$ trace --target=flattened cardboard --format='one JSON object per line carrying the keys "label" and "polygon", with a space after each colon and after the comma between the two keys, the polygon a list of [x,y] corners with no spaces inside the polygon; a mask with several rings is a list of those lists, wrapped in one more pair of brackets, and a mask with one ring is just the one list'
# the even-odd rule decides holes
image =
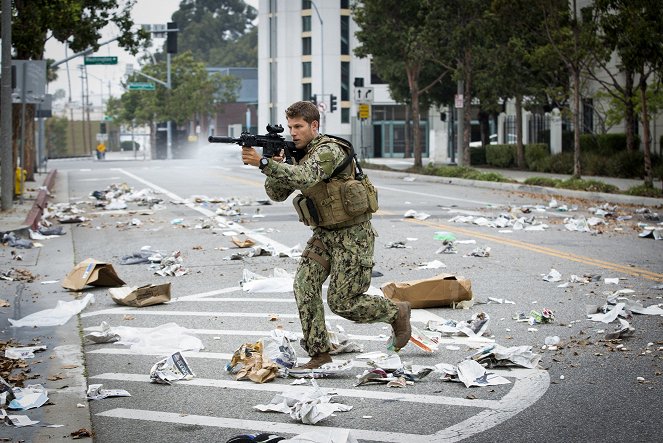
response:
{"label": "flattened cardboard", "polygon": [[156,285],[152,284],[139,287],[130,287],[110,288],[109,292],[112,298],[117,304],[135,307],[144,307],[164,303],[171,300],[171,283]]}
{"label": "flattened cardboard", "polygon": [[63,287],[70,290],[79,290],[83,288],[87,285],[98,286],[107,286],[111,287],[124,285],[126,283],[119,278],[111,264],[89,258],[76,265],[64,279],[62,283]]}
{"label": "flattened cardboard", "polygon": [[428,279],[399,282],[392,282],[385,284],[382,288],[384,295],[388,298],[395,301],[406,301],[410,302],[412,308],[450,307],[455,303],[472,299],[471,281],[463,277],[457,277],[451,274],[444,273]]}

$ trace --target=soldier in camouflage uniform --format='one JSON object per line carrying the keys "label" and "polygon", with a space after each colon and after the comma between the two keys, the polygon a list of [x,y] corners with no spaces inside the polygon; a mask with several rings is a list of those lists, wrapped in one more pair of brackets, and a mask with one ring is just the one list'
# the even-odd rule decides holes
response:
{"label": "soldier in camouflage uniform", "polygon": [[[367,212],[356,216],[335,217],[340,214],[331,214],[332,219],[346,220],[340,223],[316,225],[304,251],[295,276],[294,290],[304,337],[302,344],[312,359],[300,368],[313,369],[332,361],[329,352],[331,348],[326,328],[322,292],[324,280],[330,278],[327,294],[329,308],[335,313],[349,320],[361,323],[385,322],[391,324],[394,332],[393,345],[396,350],[405,346],[411,336],[409,303],[394,302],[384,297],[364,294],[369,287],[372,275],[375,232],[370,221],[371,214]],[[297,189],[315,200],[316,190],[333,183],[349,179],[347,171],[354,171],[354,163],[350,162],[349,169],[343,169],[336,180],[331,180],[348,160],[347,141],[318,133],[320,116],[316,106],[310,102],[296,102],[286,110],[288,125],[296,149],[305,151],[305,155],[293,165],[281,162],[281,157],[263,158],[251,147],[243,147],[242,157],[243,163],[259,167],[266,176],[265,189],[271,200],[284,201]]]}

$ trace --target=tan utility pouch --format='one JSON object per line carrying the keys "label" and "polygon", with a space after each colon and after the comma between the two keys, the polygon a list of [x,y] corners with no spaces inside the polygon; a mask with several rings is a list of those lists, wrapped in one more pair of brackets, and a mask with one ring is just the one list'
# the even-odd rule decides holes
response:
{"label": "tan utility pouch", "polygon": [[299,221],[303,223],[307,226],[316,227],[320,222],[318,213],[315,207],[314,202],[310,199],[301,194],[299,194],[293,198],[293,204],[298,215]]}
{"label": "tan utility pouch", "polygon": [[366,213],[375,213],[378,209],[378,202],[377,191],[368,178],[364,177],[361,181],[352,179],[345,182],[341,187],[341,195],[343,206],[347,214],[353,217]]}
{"label": "tan utility pouch", "polygon": [[377,212],[379,207],[378,202],[378,194],[377,190],[366,175],[361,182],[366,189],[368,204],[368,212],[373,213]]}

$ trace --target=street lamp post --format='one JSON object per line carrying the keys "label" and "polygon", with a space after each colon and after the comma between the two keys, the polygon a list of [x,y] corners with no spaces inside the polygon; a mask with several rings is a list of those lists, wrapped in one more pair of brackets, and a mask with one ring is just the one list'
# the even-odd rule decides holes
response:
{"label": "street lamp post", "polygon": [[[323,21],[320,14],[315,2],[311,0],[310,2],[313,7],[314,8],[320,23],[320,41],[321,51],[320,55],[321,61],[321,98],[323,102],[325,101],[324,86],[324,50],[323,37],[324,33],[323,30]],[[320,133],[324,133],[325,127],[325,112],[322,110]]]}

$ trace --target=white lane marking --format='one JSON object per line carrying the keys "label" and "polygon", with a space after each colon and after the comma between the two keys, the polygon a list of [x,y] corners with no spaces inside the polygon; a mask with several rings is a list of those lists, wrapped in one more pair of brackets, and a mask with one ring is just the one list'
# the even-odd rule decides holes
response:
{"label": "white lane marking", "polygon": [[183,296],[173,299],[173,301],[186,301],[190,299],[198,299],[232,292],[241,291],[243,290],[240,286],[231,287],[215,290],[210,291],[202,293],[193,294],[188,296]]}
{"label": "white lane marking", "polygon": [[382,189],[387,190],[392,192],[396,192],[416,195],[428,197],[439,198],[439,199],[475,203],[480,205],[489,206],[494,206],[494,203],[490,202],[474,200],[469,199],[465,198],[460,198],[450,197],[445,195],[439,194],[434,194],[424,193],[420,192],[382,186],[377,186],[378,189]]}
{"label": "white lane marking", "polygon": [[[323,426],[315,426],[318,430],[333,429],[350,429],[355,438],[363,440],[387,442],[434,443],[457,442],[487,430],[509,419],[536,402],[546,391],[550,383],[548,372],[541,370],[525,370],[527,374],[517,379],[510,392],[498,401],[470,400],[468,406],[485,407],[482,411],[463,421],[429,435],[399,433],[347,428],[327,428]],[[299,434],[310,431],[310,426],[306,425],[268,421],[245,420],[217,417],[190,415],[133,409],[116,408],[96,415],[107,417],[154,421],[166,423],[193,424],[230,429],[247,429],[260,432]],[[263,384],[259,385],[250,385],[252,390],[263,390],[262,388],[274,386]],[[452,405],[459,405],[467,400],[456,398],[446,398],[453,401]],[[116,380],[126,380],[126,374],[119,374]],[[195,379],[180,383],[192,383]],[[379,399],[385,398],[380,394]],[[246,385],[246,382],[237,382]],[[284,390],[279,388],[280,393]]]}
{"label": "white lane marking", "polygon": [[[496,400],[467,399],[463,398],[421,394],[408,394],[401,391],[395,392],[337,388],[328,388],[339,396],[354,398],[361,398],[441,405],[452,405],[493,409],[500,406],[500,401]],[[250,391],[271,392],[302,393],[310,391],[310,386],[271,383],[259,384],[243,381],[197,378],[178,382],[178,384],[215,388],[246,390]],[[150,376],[146,374],[116,373],[103,373],[89,378],[97,379],[134,382],[151,383]],[[439,383],[448,383],[440,381]]]}
{"label": "white lane marking", "polygon": [[95,178],[83,179],[79,179],[76,181],[87,182],[103,181],[114,180],[118,180],[122,177],[116,176],[118,177],[113,177]]}
{"label": "white lane marking", "polygon": [[271,247],[278,253],[289,251],[291,248],[273,240],[268,237],[253,231],[235,222],[230,222],[224,218],[219,216],[214,212],[188,201],[174,193],[125,170],[118,167],[118,171],[146,185],[153,189],[166,195],[173,200],[184,203],[189,208],[202,214],[207,217],[212,218],[220,222],[236,229],[240,229],[245,234],[258,242]]}
{"label": "white lane marking", "polygon": [[[260,313],[238,312],[204,311],[178,311],[150,310],[146,311],[141,308],[118,307],[116,308],[111,308],[85,312],[79,315],[81,318],[85,318],[102,315],[126,315],[159,316],[177,316],[214,317],[231,317],[254,318],[270,318],[273,314]],[[426,323],[430,320],[440,321],[443,318],[424,310],[412,310],[411,317],[411,322],[415,322]],[[300,315],[296,314],[275,313],[280,319],[298,319]],[[352,321],[336,315],[326,314],[325,316],[326,320],[345,321],[351,322]],[[246,299],[245,302],[251,302],[251,299]]]}
{"label": "white lane marking", "polygon": [[[183,415],[176,413],[120,408],[115,408],[95,415],[123,419],[128,419],[160,422],[165,423],[195,425],[219,428],[249,430],[260,432],[267,432],[271,434],[303,434],[312,430],[311,425],[272,422],[196,415]],[[315,430],[326,431],[331,433],[338,430],[350,430],[355,438],[376,441],[402,442],[404,441],[413,442],[412,434],[403,434],[374,431],[365,431],[346,428],[330,427],[315,425]]]}

